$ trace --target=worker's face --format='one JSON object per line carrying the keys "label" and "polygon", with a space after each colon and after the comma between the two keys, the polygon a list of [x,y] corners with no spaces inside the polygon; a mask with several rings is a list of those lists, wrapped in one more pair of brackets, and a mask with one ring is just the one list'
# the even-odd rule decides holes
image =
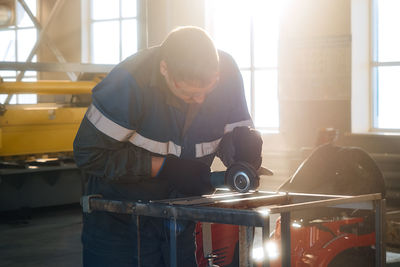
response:
{"label": "worker's face", "polygon": [[206,98],[206,97],[216,86],[218,81],[218,77],[217,73],[210,83],[204,87],[200,87],[193,83],[188,82],[184,81],[177,81],[169,75],[165,61],[161,61],[160,66],[160,72],[164,77],[169,88],[173,94],[187,103],[193,103],[202,104]]}

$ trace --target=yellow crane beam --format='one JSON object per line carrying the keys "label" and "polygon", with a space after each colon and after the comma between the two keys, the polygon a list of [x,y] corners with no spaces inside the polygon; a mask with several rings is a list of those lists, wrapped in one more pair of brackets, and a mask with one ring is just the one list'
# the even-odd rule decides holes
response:
{"label": "yellow crane beam", "polygon": [[50,95],[59,94],[90,94],[92,89],[98,83],[94,81],[79,81],[75,82],[69,81],[38,81],[36,82],[0,82],[0,94],[46,94]]}
{"label": "yellow crane beam", "polygon": [[[6,105],[6,111],[0,115],[0,157],[6,157],[63,152],[71,152],[73,141],[82,119],[86,111],[87,107],[73,107],[66,105],[51,103],[37,103],[39,104],[17,105]],[[30,94],[53,95],[86,94],[91,94],[91,91],[99,81],[37,81],[35,82],[0,82],[0,94]]]}

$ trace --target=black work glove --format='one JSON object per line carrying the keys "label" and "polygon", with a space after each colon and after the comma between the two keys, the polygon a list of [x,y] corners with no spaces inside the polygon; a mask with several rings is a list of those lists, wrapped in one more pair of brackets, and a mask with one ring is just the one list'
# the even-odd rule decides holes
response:
{"label": "black work glove", "polygon": [[208,194],[212,193],[214,191],[214,187],[211,183],[211,174],[210,167],[203,163],[199,161],[178,158],[173,156],[167,156],[162,167],[157,176],[157,178],[163,179],[167,179],[174,189],[180,193],[189,196]]}
{"label": "black work glove", "polygon": [[221,141],[217,152],[217,156],[220,157],[225,166],[228,167],[235,162],[245,162],[251,164],[257,171],[260,167],[262,162],[261,154],[263,141],[259,132],[252,128],[243,126],[234,128],[233,131],[228,133],[224,135]]}

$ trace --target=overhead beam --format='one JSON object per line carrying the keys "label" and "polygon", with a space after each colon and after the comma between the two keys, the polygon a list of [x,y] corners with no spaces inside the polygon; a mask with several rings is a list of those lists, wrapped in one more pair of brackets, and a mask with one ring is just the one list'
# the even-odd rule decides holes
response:
{"label": "overhead beam", "polygon": [[67,72],[65,71],[73,72],[96,73],[106,73],[110,72],[115,65],[111,64],[97,64],[75,63],[47,63],[39,62],[41,63],[27,62],[0,62],[0,70],[6,70],[27,71],[50,72]]}

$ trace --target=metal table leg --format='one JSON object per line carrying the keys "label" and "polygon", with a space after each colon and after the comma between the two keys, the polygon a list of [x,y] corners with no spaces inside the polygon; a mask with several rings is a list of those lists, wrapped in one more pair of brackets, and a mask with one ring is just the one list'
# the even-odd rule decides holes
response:
{"label": "metal table leg", "polygon": [[282,249],[282,267],[291,267],[291,243],[290,222],[290,212],[282,212],[281,215],[281,239],[282,245],[281,243]]}
{"label": "metal table leg", "polygon": [[239,266],[252,266],[252,260],[250,256],[250,253],[252,245],[254,232],[254,227],[250,226],[239,226]]}
{"label": "metal table leg", "polygon": [[386,264],[385,233],[386,233],[385,228],[385,220],[386,200],[384,199],[380,200],[376,200],[374,201],[375,213],[375,237],[376,243],[375,266],[384,267]]}
{"label": "metal table leg", "polygon": [[268,267],[270,266],[269,261],[269,256],[265,245],[269,238],[270,232],[270,217],[268,216],[265,220],[265,222],[262,231],[262,243],[264,254],[264,256],[263,267]]}

